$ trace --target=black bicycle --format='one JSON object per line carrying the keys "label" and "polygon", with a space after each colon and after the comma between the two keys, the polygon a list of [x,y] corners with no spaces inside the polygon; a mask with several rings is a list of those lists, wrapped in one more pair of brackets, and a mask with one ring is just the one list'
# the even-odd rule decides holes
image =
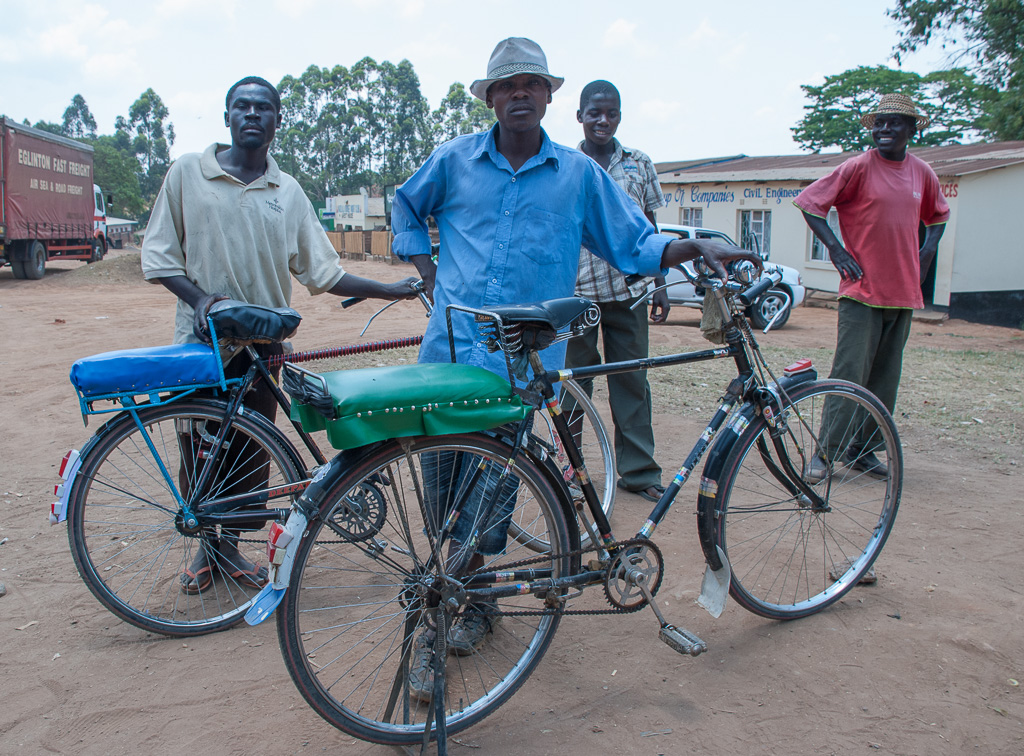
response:
{"label": "black bicycle", "polygon": [[[903,476],[901,447],[891,415],[875,396],[852,383],[818,378],[809,359],[794,363],[776,376],[765,362],[743,311],[776,281],[740,265],[725,283],[700,270],[693,276],[722,321],[722,347],[574,370],[546,371],[537,352],[597,322],[596,309],[578,298],[478,311],[449,308],[448,319],[474,317],[489,348],[505,353],[510,381],[460,365],[410,366],[407,372],[364,383],[356,398],[346,373],[302,375],[308,421],[343,430],[378,429],[379,437],[356,453],[346,452],[327,464],[296,502],[286,525],[271,535],[273,595],[281,601],[277,627],[287,668],[306,701],[331,724],[365,741],[401,745],[444,739],[484,718],[507,700],[537,667],[564,615],[655,611],[661,639],[680,654],[699,655],[705,642],[666,619],[655,601],[666,566],[653,536],[683,486],[707,453],[697,495],[698,534],[707,564],[699,603],[718,617],[729,595],[747,610],[774,619],[794,619],[820,611],[840,599],[861,580],[880,552],[896,518]],[[715,359],[733,359],[737,370],[710,421],[645,522],[628,537],[615,536],[558,401],[557,382]],[[552,457],[552,446],[529,433],[533,415],[544,407],[572,464],[576,497]],[[473,649],[451,642],[471,612],[489,618],[485,641]],[[477,543],[512,522],[502,553],[473,560]],[[578,597],[590,586],[600,586],[608,605],[604,610],[584,609]],[[338,521],[353,496],[367,499],[366,515]],[[451,538],[460,519],[468,519],[470,537]],[[512,388],[527,367],[533,375],[523,388]]]}

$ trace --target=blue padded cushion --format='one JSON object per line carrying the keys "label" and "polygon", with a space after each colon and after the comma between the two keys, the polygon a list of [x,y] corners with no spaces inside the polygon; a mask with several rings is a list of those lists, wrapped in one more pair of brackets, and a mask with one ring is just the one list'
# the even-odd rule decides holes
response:
{"label": "blue padded cushion", "polygon": [[80,359],[71,368],[70,381],[85,398],[113,394],[142,394],[157,390],[180,388],[189,386],[215,384],[219,382],[218,356],[210,346],[202,344],[182,344],[107,352]]}

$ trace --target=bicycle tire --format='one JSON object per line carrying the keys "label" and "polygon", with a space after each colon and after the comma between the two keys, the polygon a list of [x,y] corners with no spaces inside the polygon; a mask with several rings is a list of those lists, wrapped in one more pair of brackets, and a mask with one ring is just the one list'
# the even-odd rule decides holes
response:
{"label": "bicycle tire", "polygon": [[[213,549],[210,536],[187,536],[175,527],[180,505],[133,418],[125,412],[101,428],[83,452],[83,461],[70,494],[67,517],[69,542],[78,572],[96,598],[116,616],[142,629],[175,637],[193,636],[225,629],[239,623],[259,589],[241,577],[231,577],[226,569],[216,568],[212,584],[200,593],[188,594],[181,589],[180,577],[200,549]],[[202,427],[224,419],[227,404],[217,400],[191,400],[140,410],[139,417],[177,487],[182,456],[202,452],[194,449],[185,450],[177,429]],[[231,444],[237,460],[251,459],[253,454],[265,454],[268,465],[267,479],[271,485],[302,481],[298,456],[274,425],[260,415],[251,412],[235,418]],[[262,531],[233,533],[242,554],[253,563],[265,562],[266,524]],[[213,493],[229,485],[245,487],[233,470],[219,470]],[[199,469],[193,459],[191,470]]]}
{"label": "bicycle tire", "polygon": [[[581,422],[579,446],[605,515],[610,518],[614,507],[617,475],[615,454],[605,426],[596,407],[591,399],[577,382],[571,379],[562,381],[563,392],[560,397],[560,403],[566,410],[566,420],[572,425],[577,421]],[[582,501],[582,492],[575,485],[572,468],[546,411],[536,412],[534,434],[554,450],[553,459],[574,498]],[[580,528],[581,548],[589,547],[591,539],[585,530]],[[513,521],[509,530],[511,538],[519,535],[518,525]],[[566,394],[574,400],[574,404],[566,403]],[[537,543],[538,548],[546,550],[547,544]]]}
{"label": "bicycle tire", "polygon": [[[708,459],[698,504],[706,555],[713,566],[718,556],[711,556],[715,545],[726,554],[732,571],[730,594],[745,609],[768,618],[784,620],[809,616],[835,603],[861,580],[881,551],[896,519],[902,488],[903,462],[899,438],[890,414],[875,396],[855,383],[826,379],[798,385],[788,391],[792,403],[782,414],[788,430],[779,438],[797,471],[827,506],[817,508],[794,488],[781,468],[781,460],[766,419],[747,405],[746,418],[750,422],[723,454]],[[822,415],[826,405],[847,410],[850,420],[833,430],[828,452],[822,448]],[[888,469],[885,475],[870,474],[856,468],[864,454],[865,435],[857,442],[857,431],[870,435],[869,448]],[[820,482],[808,477],[808,462],[815,453],[832,461]],[[708,549],[706,535],[711,534],[712,547]]]}
{"label": "bicycle tire", "polygon": [[[419,585],[430,583],[435,573],[426,565],[431,541],[422,503],[428,484],[422,465],[454,451],[503,467],[511,447],[489,435],[478,433],[387,442],[325,486],[327,491],[299,546],[285,599],[278,611],[278,632],[285,663],[299,691],[312,708],[331,725],[362,740],[389,745],[408,745],[421,742],[430,705],[411,693],[407,684],[409,646],[424,631],[427,614],[412,586],[423,575]],[[559,624],[559,613],[538,616],[502,616],[481,648],[467,656],[447,657],[446,724],[449,736],[477,723],[505,702],[527,679],[545,652]],[[580,562],[565,555],[575,531],[565,519],[571,505],[542,470],[525,453],[516,460],[513,473],[520,481],[514,507],[534,510],[534,532],[556,544],[558,553],[542,564],[562,576]],[[348,529],[332,528],[333,513],[343,506],[347,496],[370,482],[387,499],[386,522],[376,533],[377,548],[348,537]],[[544,603],[535,596],[523,595],[498,601],[499,612],[544,609]],[[509,538],[504,555],[487,558],[505,563],[537,555],[520,542]]]}

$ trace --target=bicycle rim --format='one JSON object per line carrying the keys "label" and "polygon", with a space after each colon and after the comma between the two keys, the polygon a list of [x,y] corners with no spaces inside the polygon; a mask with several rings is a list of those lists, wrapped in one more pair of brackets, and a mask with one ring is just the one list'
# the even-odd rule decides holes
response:
{"label": "bicycle rim", "polygon": [[[472,485],[480,486],[504,464],[509,447],[487,436],[477,434],[416,440],[408,449],[393,441],[347,473],[331,488],[299,549],[288,592],[278,618],[279,636],[288,668],[303,697],[327,722],[363,740],[394,745],[420,742],[432,705],[410,686],[409,676],[417,661],[414,645],[432,621],[423,596],[425,586],[435,585],[436,570],[429,566],[434,527],[424,514],[423,500],[445,501],[440,481],[455,478],[423,472],[425,465],[441,463],[455,453],[474,467],[481,461],[493,463],[474,484],[461,479],[451,487],[453,500]],[[523,616],[501,615],[477,651],[466,656],[447,655],[445,704],[447,731],[451,735],[481,720],[503,703],[524,683],[549,645],[559,622],[559,615]],[[562,555],[568,548],[563,506],[552,486],[528,458],[520,457],[513,472],[519,483],[513,510],[524,525],[520,540],[508,540],[505,553],[486,559],[494,565],[538,555],[521,542],[539,539],[555,543]],[[369,495],[378,501],[369,511],[386,512],[381,519],[367,518],[357,534],[352,528],[352,500]],[[527,594],[497,601],[497,611],[544,610],[544,602]],[[568,572],[570,559],[555,556],[532,566],[560,575]],[[462,607],[447,616],[453,621],[466,610]]]}
{"label": "bicycle rim", "polygon": [[[198,401],[179,403],[140,412],[145,435],[128,415],[111,423],[87,453],[69,501],[68,536],[78,571],[94,595],[115,615],[143,629],[173,636],[187,636],[225,629],[240,621],[259,589],[255,582],[219,557],[221,539],[230,540],[250,563],[265,563],[266,523],[252,523],[252,530],[210,530],[198,535],[185,535],[178,529],[179,509],[174,489],[191,486],[211,452],[209,441],[224,413],[224,403]],[[207,493],[208,497],[257,491],[303,479],[290,455],[275,438],[272,429],[242,416],[236,418],[231,438],[232,460],[225,463],[223,454],[212,463],[217,471]],[[212,580],[200,592],[190,593],[182,589],[182,576],[202,549],[217,565],[211,570]],[[169,484],[144,436],[148,435],[173,483]],[[268,506],[287,506],[287,499]]]}
{"label": "bicycle rim", "polygon": [[[790,392],[793,403],[783,414],[789,430],[778,439],[783,450],[781,456],[762,417],[756,418],[736,442],[725,463],[716,499],[716,540],[729,559],[732,571],[731,596],[749,611],[774,619],[793,619],[813,614],[838,600],[861,580],[883,547],[897,514],[902,484],[902,455],[894,424],[884,406],[863,388],[843,381],[825,380],[800,386]],[[803,495],[789,489],[792,485],[782,470],[785,456],[826,505],[817,508]],[[888,470],[884,476],[861,469],[870,450]],[[809,464],[816,453],[829,463],[822,479],[815,481]],[[828,406],[833,418],[830,433],[822,433],[823,414]]]}

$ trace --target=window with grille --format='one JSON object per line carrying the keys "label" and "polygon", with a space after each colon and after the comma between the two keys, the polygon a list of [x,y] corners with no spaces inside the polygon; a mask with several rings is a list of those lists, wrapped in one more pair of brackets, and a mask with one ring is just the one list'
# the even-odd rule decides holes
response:
{"label": "window with grille", "polygon": [[[815,261],[829,262],[830,258],[828,249],[817,237],[814,233],[809,230],[812,242],[811,243],[810,260]],[[839,225],[838,214],[835,208],[831,208],[827,216],[827,223],[841,244],[842,238]]]}
{"label": "window with grille", "polygon": [[757,252],[766,258],[770,255],[771,227],[771,211],[759,210],[741,210],[740,215],[740,247]]}
{"label": "window with grille", "polygon": [[689,226],[700,227],[703,225],[703,208],[685,208],[680,208],[680,224]]}

